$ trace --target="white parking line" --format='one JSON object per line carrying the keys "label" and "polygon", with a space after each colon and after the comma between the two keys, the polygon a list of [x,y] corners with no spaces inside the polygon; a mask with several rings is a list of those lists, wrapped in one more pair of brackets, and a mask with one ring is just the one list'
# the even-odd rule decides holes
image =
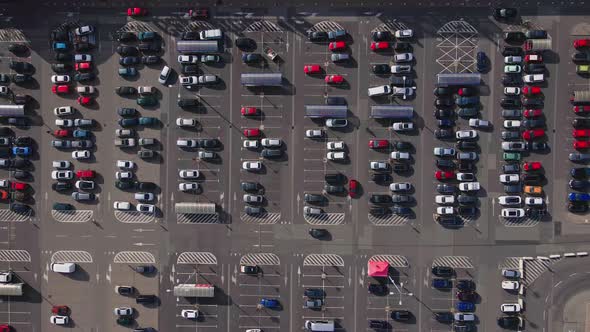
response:
{"label": "white parking line", "polygon": [[174,326],[178,328],[193,328],[193,329],[198,327],[199,328],[218,328],[218,325],[203,325],[199,324],[189,325],[178,325],[178,324]]}
{"label": "white parking line", "polygon": [[304,286],[302,287],[317,288],[344,288],[344,286],[330,285],[312,285],[306,284],[301,286]]}
{"label": "white parking line", "polygon": [[[280,298],[280,295],[278,294],[245,294],[241,294],[238,296],[249,297],[267,297]],[[240,306],[242,306],[241,304]]]}

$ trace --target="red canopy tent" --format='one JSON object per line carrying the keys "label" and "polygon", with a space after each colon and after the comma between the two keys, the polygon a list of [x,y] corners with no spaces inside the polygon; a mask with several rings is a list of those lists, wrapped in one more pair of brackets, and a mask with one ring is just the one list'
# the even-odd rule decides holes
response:
{"label": "red canopy tent", "polygon": [[388,277],[389,263],[384,261],[369,261],[368,264],[368,275],[372,277]]}

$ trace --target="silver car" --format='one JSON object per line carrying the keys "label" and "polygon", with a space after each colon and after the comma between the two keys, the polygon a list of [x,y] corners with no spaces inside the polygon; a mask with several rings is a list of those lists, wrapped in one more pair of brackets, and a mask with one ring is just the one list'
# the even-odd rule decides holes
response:
{"label": "silver car", "polygon": [[202,75],[198,77],[198,84],[205,85],[210,84],[214,84],[218,82],[218,77],[215,75],[207,74],[209,75]]}

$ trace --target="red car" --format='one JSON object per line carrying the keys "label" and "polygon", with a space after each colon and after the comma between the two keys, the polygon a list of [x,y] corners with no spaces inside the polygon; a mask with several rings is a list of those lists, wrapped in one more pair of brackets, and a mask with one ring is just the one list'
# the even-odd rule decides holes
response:
{"label": "red car", "polygon": [[241,114],[244,116],[253,116],[258,114],[258,109],[255,107],[242,107],[241,110]]}
{"label": "red car", "polygon": [[312,65],[305,65],[304,68],[304,72],[307,74],[315,74],[320,73],[321,69],[320,70],[320,65],[314,64],[310,64]]}
{"label": "red car", "polygon": [[590,45],[590,39],[576,39],[573,44],[574,48],[579,49],[577,48],[582,48],[589,47]]}
{"label": "red car", "polygon": [[261,133],[259,129],[253,128],[249,129],[245,129],[243,132],[244,136],[249,137],[259,137]]}
{"label": "red car", "polygon": [[590,141],[574,141],[573,146],[576,149],[589,149],[590,147]]}
{"label": "red car", "polygon": [[52,310],[51,310],[53,314],[63,316],[69,316],[69,314],[70,310],[68,306],[62,305],[54,305],[53,307],[52,305]]}
{"label": "red car", "polygon": [[542,168],[542,164],[539,162],[526,162],[524,163],[523,164],[523,169],[526,171],[534,171],[539,170]]}
{"label": "red car", "polygon": [[66,94],[70,92],[69,87],[68,85],[53,85],[52,88],[52,92],[55,94]]}
{"label": "red car", "polygon": [[389,42],[372,42],[370,46],[371,50],[375,51],[379,51],[389,49],[390,47],[390,46]]}
{"label": "red car", "polygon": [[541,55],[537,54],[527,54],[524,59],[526,63],[542,63],[543,61],[543,59]]}
{"label": "red car", "polygon": [[3,325],[0,325],[0,332],[10,332],[11,330],[11,329],[10,325],[5,324],[1,324]]}
{"label": "red car", "polygon": [[16,182],[11,182],[11,187],[13,190],[17,190],[22,191],[27,189],[28,185],[26,183],[20,182],[18,182],[14,181]]}
{"label": "red car", "polygon": [[207,8],[197,8],[195,9],[190,9],[188,13],[189,13],[189,17],[190,17],[193,19],[208,19],[209,17],[209,13]]}
{"label": "red car", "polygon": [[81,105],[89,105],[93,103],[93,99],[90,97],[85,96],[81,96],[77,98],[77,102]]}
{"label": "red car", "polygon": [[344,50],[346,47],[346,43],[343,41],[338,41],[334,42],[331,42],[329,45],[329,49],[332,51],[337,51]]}
{"label": "red car", "polygon": [[72,133],[68,130],[64,129],[59,129],[54,131],[54,136],[57,137],[69,137],[71,134]]}
{"label": "red car", "polygon": [[379,149],[388,147],[389,143],[387,140],[379,139],[381,140],[370,140],[369,143],[369,148],[375,149]]}
{"label": "red car", "polygon": [[349,182],[349,187],[348,192],[349,190],[349,196],[352,197],[356,196],[358,192],[359,188],[359,184],[357,180],[351,179]]}
{"label": "red car", "polygon": [[143,16],[147,15],[147,9],[138,7],[134,7],[132,8],[128,8],[127,11],[127,15],[130,16]]}
{"label": "red car", "polygon": [[90,62],[81,62],[75,64],[75,70],[78,71],[88,71],[92,69],[92,66]]}
{"label": "red car", "polygon": [[525,86],[522,91],[523,91],[523,94],[527,96],[537,95],[541,94],[541,88],[536,86],[532,87],[528,86]]}
{"label": "red car", "polygon": [[95,172],[92,170],[80,170],[76,172],[76,177],[79,178],[94,178],[95,176]]}
{"label": "red car", "polygon": [[436,170],[435,175],[436,179],[441,180],[455,179],[455,173],[451,171],[439,171],[441,170],[437,171]]}
{"label": "red car", "polygon": [[545,131],[541,129],[533,129],[531,130],[527,130],[522,133],[523,140],[524,139],[528,141],[542,137],[545,135]]}
{"label": "red car", "polygon": [[8,199],[8,192],[5,190],[0,190],[0,198],[1,200],[5,200]]}
{"label": "red car", "polygon": [[527,118],[531,118],[538,117],[542,115],[542,110],[540,109],[528,109],[524,111],[524,116]]}
{"label": "red car", "polygon": [[590,129],[574,129],[572,132],[572,136],[575,138],[586,138],[590,137]]}
{"label": "red car", "polygon": [[582,105],[584,106],[573,106],[573,111],[576,113],[590,113],[590,106],[586,105]]}
{"label": "red car", "polygon": [[340,75],[329,75],[325,77],[325,81],[326,83],[337,84],[342,84],[344,81],[344,77]]}

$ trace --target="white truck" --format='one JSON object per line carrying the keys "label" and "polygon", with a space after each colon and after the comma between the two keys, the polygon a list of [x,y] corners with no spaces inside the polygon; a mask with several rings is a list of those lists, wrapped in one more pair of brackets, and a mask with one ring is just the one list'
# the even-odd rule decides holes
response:
{"label": "white truck", "polygon": [[23,296],[23,283],[14,283],[14,273],[11,271],[2,271],[0,274],[0,295],[19,296]]}
{"label": "white truck", "polygon": [[215,40],[222,39],[223,37],[223,32],[219,29],[212,29],[208,30],[204,30],[199,32],[200,39],[203,40]]}

